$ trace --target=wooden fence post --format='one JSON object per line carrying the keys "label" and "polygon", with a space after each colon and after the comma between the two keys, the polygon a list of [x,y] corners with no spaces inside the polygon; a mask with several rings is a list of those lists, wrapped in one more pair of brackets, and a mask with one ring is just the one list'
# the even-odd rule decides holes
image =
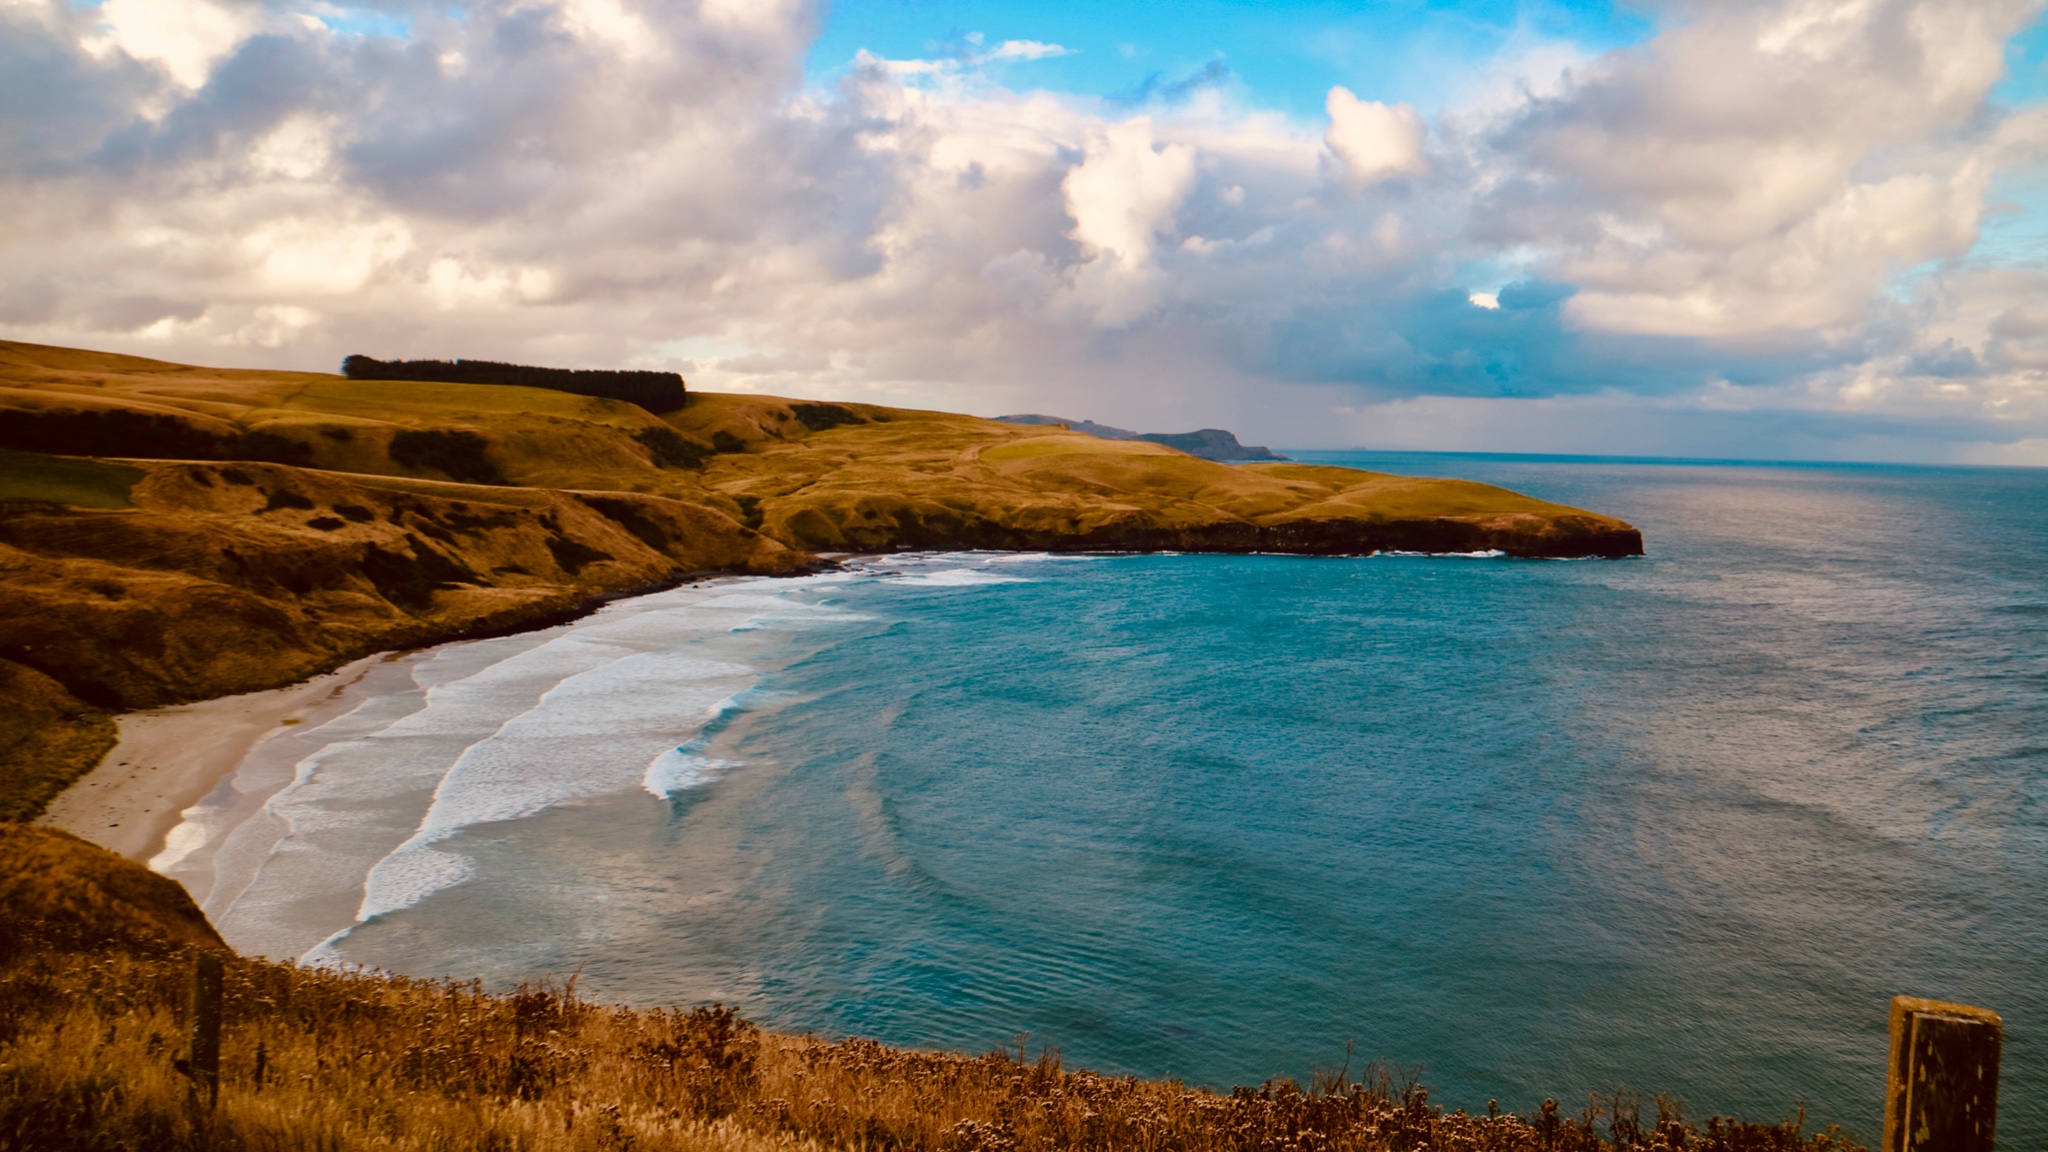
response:
{"label": "wooden fence post", "polygon": [[1890,1059],[1882,1152],[1993,1152],[2003,1023],[1996,1013],[1979,1007],[1907,997],[1894,997],[1890,1013]]}
{"label": "wooden fence post", "polygon": [[209,1110],[217,1105],[219,1085],[220,1034],[222,1019],[222,960],[216,953],[202,952],[195,956],[188,1006],[190,1029],[189,1074],[193,1080],[195,1097],[203,1088]]}

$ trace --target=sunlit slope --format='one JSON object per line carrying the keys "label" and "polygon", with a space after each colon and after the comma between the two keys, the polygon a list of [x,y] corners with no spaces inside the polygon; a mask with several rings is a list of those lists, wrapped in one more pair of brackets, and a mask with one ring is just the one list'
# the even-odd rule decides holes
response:
{"label": "sunlit slope", "polygon": [[964,416],[853,405],[793,405],[796,409],[830,407],[844,420],[813,430],[779,417],[792,404],[765,397],[701,397],[669,421],[696,439],[723,437],[729,449],[705,462],[702,479],[712,499],[730,496],[743,520],[791,546],[817,551],[952,547],[1361,553],[1379,550],[1468,551],[1495,549],[1526,556],[1624,556],[1641,552],[1640,534],[1620,521],[1481,484],[1282,463],[1235,466],[1206,461],[1148,442],[1107,441],[1053,427],[1018,427]]}
{"label": "sunlit slope", "polygon": [[358,385],[327,375],[217,371],[73,350],[0,343],[0,688],[0,753],[0,819],[26,819],[104,754],[113,734],[106,714],[283,685],[371,652],[563,619],[598,600],[700,572],[792,572],[813,560],[745,527],[702,495],[678,434],[636,407],[539,390],[440,385]]}
{"label": "sunlit slope", "polygon": [[0,818],[31,816],[107,751],[111,733],[101,714],[281,686],[372,652],[566,619],[607,595],[647,588],[692,572],[789,572],[811,561],[706,506],[638,494],[469,485],[244,463],[137,461],[128,509],[100,509],[0,500],[0,717],[33,712],[38,721],[18,736],[0,722]]}
{"label": "sunlit slope", "polygon": [[353,381],[325,374],[199,368],[131,357],[0,341],[0,446],[74,455],[261,461],[339,471],[529,486],[670,489],[663,463],[682,464],[692,448],[660,420],[634,405],[541,389],[390,381]]}
{"label": "sunlit slope", "polygon": [[1640,551],[1640,537],[1622,522],[1482,485],[1289,464],[1232,466],[1203,461],[1155,443],[1099,440],[1059,428],[1017,426],[953,414],[703,393],[664,421],[628,404],[529,388],[351,380],[319,374],[220,370],[35,345],[0,343],[0,445],[76,455],[265,461],[337,471],[553,488],[633,491],[710,505],[792,547],[819,550],[916,547],[1169,548],[1335,552],[1487,549],[1532,556],[1628,555]]}

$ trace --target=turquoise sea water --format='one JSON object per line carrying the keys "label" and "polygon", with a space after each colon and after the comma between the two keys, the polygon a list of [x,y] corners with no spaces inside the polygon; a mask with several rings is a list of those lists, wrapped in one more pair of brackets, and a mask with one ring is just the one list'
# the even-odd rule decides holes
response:
{"label": "turquoise sea water", "polygon": [[[292,828],[275,860],[374,822],[378,781],[404,775],[418,810],[382,818],[413,840],[328,850],[372,870],[361,922],[321,946],[325,959],[502,981],[579,970],[587,995],[646,1004],[724,999],[771,1026],[967,1050],[1052,1045],[1072,1064],[1225,1086],[1376,1058],[1417,1069],[1441,1104],[1525,1109],[1618,1086],[1685,1097],[1689,1112],[1775,1120],[1796,1106],[1876,1140],[1888,998],[1903,993],[1990,1005],[2008,1021],[2001,1146],[2048,1148],[2048,471],[1731,465],[1302,453],[1318,462],[1479,479],[1627,518],[1644,531],[1650,555],[1629,561],[1535,562],[1482,557],[924,556],[863,561],[841,577],[690,588],[542,636],[459,647],[418,666],[419,698],[372,701],[271,805]],[[374,707],[449,717],[447,751],[376,754]],[[474,711],[488,668],[529,668],[489,716]],[[231,926],[259,901],[216,893],[208,909]],[[546,673],[558,644],[585,643],[571,673]],[[580,785],[517,791],[550,772]],[[588,656],[605,635],[626,657]]]}

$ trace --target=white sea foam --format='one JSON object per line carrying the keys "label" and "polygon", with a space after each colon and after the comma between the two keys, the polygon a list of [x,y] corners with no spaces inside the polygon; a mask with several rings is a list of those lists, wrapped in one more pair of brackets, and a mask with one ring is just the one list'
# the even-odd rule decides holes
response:
{"label": "white sea foam", "polygon": [[649,793],[661,799],[670,799],[676,793],[705,784],[738,764],[733,761],[696,755],[685,746],[664,751],[648,764],[644,774],[644,786]]}
{"label": "white sea foam", "polygon": [[806,631],[824,627],[840,627],[850,623],[871,621],[873,617],[856,613],[826,609],[815,605],[785,605],[776,610],[749,617],[728,629],[732,634],[769,629],[793,631]]}
{"label": "white sea foam", "polygon": [[455,881],[448,873],[415,867],[413,858],[471,825],[528,817],[549,807],[586,796],[625,791],[645,785],[649,763],[701,727],[714,705],[751,680],[751,668],[667,651],[624,654],[613,644],[585,641],[590,648],[608,649],[600,663],[563,679],[528,710],[507,720],[496,732],[465,750],[435,788],[433,801],[415,834],[370,871],[357,919],[364,920],[411,905]]}
{"label": "white sea foam", "polygon": [[726,765],[688,750],[685,744],[756,678],[752,667],[682,651],[682,644],[753,622],[761,626],[800,629],[865,619],[855,614],[790,598],[786,584],[770,595],[751,586],[730,593],[665,605],[657,595],[635,604],[640,609],[581,625],[505,663],[531,667],[553,682],[530,707],[507,716],[495,731],[465,748],[435,786],[430,806],[412,835],[371,868],[356,919],[363,921],[416,904],[434,892],[464,881],[472,873],[420,865],[417,858],[449,854],[433,846],[476,824],[521,819],[578,798],[643,789],[662,797],[705,782]]}
{"label": "white sea foam", "polygon": [[1065,560],[1086,560],[1099,558],[1085,554],[1040,552],[1019,552],[1017,553],[999,553],[987,555],[983,562],[992,565],[1003,565],[1023,563],[1038,563]]}
{"label": "white sea foam", "polygon": [[899,582],[941,587],[969,587],[1024,583],[1032,582],[1027,578],[975,568],[957,568],[923,572],[906,573],[895,578]]}
{"label": "white sea foam", "polygon": [[[399,660],[363,683],[366,696],[350,711],[318,727],[295,730],[277,749],[297,748],[296,757],[261,768],[254,756],[244,766],[275,779],[251,807],[208,809],[172,842],[165,866],[202,867],[212,880],[205,910],[240,951],[290,957],[356,921],[374,867],[419,834],[450,772],[470,749],[489,740],[514,719],[539,707],[565,681],[626,657],[703,640],[776,604],[808,581],[746,580],[678,590],[622,602],[578,623],[544,631],[450,645]],[[637,787],[653,747],[672,746],[699,726],[706,704],[746,685],[737,679],[691,701],[659,706],[684,719],[619,775],[622,787]],[[379,886],[430,891],[463,880],[465,873],[448,862],[414,858],[434,867],[408,870],[406,861],[392,861]],[[608,732],[585,735],[600,743]]]}
{"label": "white sea foam", "polygon": [[364,912],[359,914],[359,921],[375,913],[366,911],[374,906],[378,912],[387,912],[410,906],[431,893],[466,882],[474,876],[474,865],[467,856],[425,847],[415,847],[396,852],[379,862],[365,882]]}
{"label": "white sea foam", "polygon": [[1376,556],[1380,555],[1409,557],[1460,558],[1485,559],[1507,557],[1507,552],[1497,549],[1463,552],[1431,552],[1407,550],[1390,550],[1372,553]]}
{"label": "white sea foam", "polygon": [[165,872],[175,867],[193,852],[204,846],[212,836],[213,830],[207,827],[200,807],[196,805],[184,812],[182,822],[167,835],[164,848],[146,864],[152,871]]}
{"label": "white sea foam", "polygon": [[[795,580],[746,579],[680,589],[619,602],[580,622],[536,633],[454,644],[411,658],[378,693],[329,725],[301,759],[278,764],[282,787],[239,827],[223,832],[200,820],[168,844],[163,860],[176,860],[210,843],[217,853],[233,842],[236,876],[207,908],[239,948],[339,964],[353,925],[403,909],[478,876],[455,837],[475,825],[516,820],[590,797],[641,792],[664,799],[706,784],[739,766],[705,751],[718,717],[758,701],[751,657],[765,641],[748,633],[802,633],[871,619],[818,600],[831,585],[876,579],[876,572],[854,568]],[[908,582],[939,588],[1013,582],[1021,577],[990,570],[987,554],[953,554],[908,564]]]}

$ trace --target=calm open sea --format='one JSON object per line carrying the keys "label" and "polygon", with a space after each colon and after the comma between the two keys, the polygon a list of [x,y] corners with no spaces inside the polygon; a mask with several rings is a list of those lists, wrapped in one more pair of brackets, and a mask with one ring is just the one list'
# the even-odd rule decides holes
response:
{"label": "calm open sea", "polygon": [[1481,557],[919,556],[870,561],[829,577],[719,582],[625,602],[573,626],[411,656],[359,690],[361,705],[222,785],[157,865],[193,885],[234,943],[253,950],[502,982],[579,970],[588,996],[646,1004],[724,999],[772,1026],[968,1050],[1051,1044],[1072,1064],[1228,1086],[1379,1057],[1413,1070],[1450,1106],[1523,1108],[1626,1086],[1685,1097],[1689,1110],[1774,1120],[1797,1106],[1875,1142],[1889,996],[1903,993],[1986,1004],[2008,1021],[2001,1145],[2048,1148],[2048,471],[1734,465],[1302,452],[1313,461],[1479,479],[1624,517],[1643,529],[1650,555],[1633,561],[1535,562]]}

